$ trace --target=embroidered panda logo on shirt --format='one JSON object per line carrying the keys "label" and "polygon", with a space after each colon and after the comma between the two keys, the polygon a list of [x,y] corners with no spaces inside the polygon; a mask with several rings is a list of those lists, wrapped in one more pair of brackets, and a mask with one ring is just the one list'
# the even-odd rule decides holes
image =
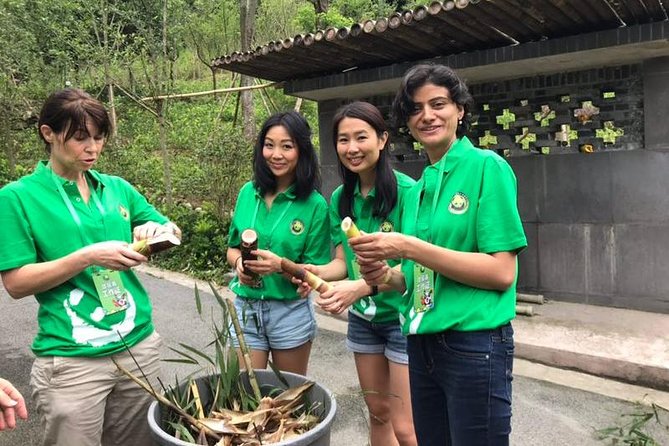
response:
{"label": "embroidered panda logo on shirt", "polygon": [[453,195],[448,207],[449,212],[457,215],[462,214],[466,212],[469,206],[469,201],[466,195],[460,192],[458,192]]}
{"label": "embroidered panda logo on shirt", "polygon": [[127,209],[124,206],[120,205],[119,206],[119,212],[122,217],[127,221],[129,220],[129,213]]}
{"label": "embroidered panda logo on shirt", "polygon": [[291,222],[291,233],[294,235],[299,235],[304,232],[305,227],[304,223],[300,220],[296,219]]}

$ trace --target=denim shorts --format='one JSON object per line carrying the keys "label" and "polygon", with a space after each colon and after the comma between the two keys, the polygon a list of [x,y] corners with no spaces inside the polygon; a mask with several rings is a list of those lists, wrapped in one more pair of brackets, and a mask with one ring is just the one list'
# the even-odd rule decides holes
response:
{"label": "denim shorts", "polygon": [[387,359],[393,362],[401,364],[408,364],[407,347],[406,337],[402,335],[399,322],[381,323],[374,323],[348,312],[348,321],[347,346],[350,351],[355,353],[370,354],[384,354]]}
{"label": "denim shorts", "polygon": [[[313,306],[310,299],[286,300],[269,299],[265,300],[245,299],[238,296],[234,301],[236,309],[245,338],[246,343],[250,349],[264,351],[293,349],[315,339],[317,328]],[[233,328],[233,346],[238,347],[237,341]]]}

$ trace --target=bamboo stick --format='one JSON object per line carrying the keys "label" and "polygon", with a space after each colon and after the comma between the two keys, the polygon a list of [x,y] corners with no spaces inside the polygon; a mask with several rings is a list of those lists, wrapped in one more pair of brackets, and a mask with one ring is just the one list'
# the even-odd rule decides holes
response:
{"label": "bamboo stick", "polygon": [[255,396],[259,402],[262,398],[262,397],[252,364],[249,352],[249,349],[245,341],[242,329],[240,325],[236,310],[234,305],[230,299],[224,298],[225,304],[230,314],[235,330],[246,368],[246,370],[249,376],[249,381]]}
{"label": "bamboo stick", "polygon": [[157,96],[152,96],[141,98],[140,101],[159,100],[181,98],[185,98],[201,96],[219,93],[230,92],[237,92],[246,90],[250,90],[267,88],[276,86],[280,83],[274,82],[271,83],[248,86],[233,87],[213,90],[198,92],[167,95]]}
{"label": "bamboo stick", "polygon": [[284,272],[302,281],[307,282],[312,289],[320,293],[327,291],[331,288],[330,284],[301,266],[285,258],[281,258],[281,267]]}

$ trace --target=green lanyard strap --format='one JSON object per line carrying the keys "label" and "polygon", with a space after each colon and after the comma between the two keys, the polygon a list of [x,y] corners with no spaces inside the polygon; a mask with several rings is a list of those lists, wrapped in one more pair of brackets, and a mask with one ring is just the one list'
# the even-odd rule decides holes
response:
{"label": "green lanyard strap", "polygon": [[[82,242],[82,246],[86,246],[88,245],[85,234],[83,230],[81,219],[73,205],[69,197],[62,186],[61,182],[53,171],[51,177],[61,197],[78,229]],[[96,192],[93,188],[87,177],[86,179],[90,189],[90,194],[103,219],[103,225],[104,223],[104,217],[106,213]]]}
{"label": "green lanyard strap", "polygon": [[[271,240],[276,228],[285,216],[288,211],[293,203],[292,199],[288,204],[282,211],[278,218],[275,221],[269,233],[268,238],[268,243],[267,241],[268,250],[271,245]],[[262,199],[257,200],[257,201],[251,224],[251,227],[255,228],[255,225],[259,208]]]}
{"label": "green lanyard strap", "polygon": [[[443,179],[443,175],[445,170],[445,155],[440,161],[440,165],[438,171],[438,175],[436,179],[436,182],[434,194],[432,201],[430,216],[430,221],[434,222],[435,215],[438,202]],[[435,226],[436,225],[432,224],[428,232],[428,239],[427,241],[431,243]],[[420,209],[420,204],[422,204],[422,195],[420,199],[419,205],[416,209],[416,215],[415,220],[417,223]],[[423,178],[423,186],[422,190],[425,191],[425,182]]]}

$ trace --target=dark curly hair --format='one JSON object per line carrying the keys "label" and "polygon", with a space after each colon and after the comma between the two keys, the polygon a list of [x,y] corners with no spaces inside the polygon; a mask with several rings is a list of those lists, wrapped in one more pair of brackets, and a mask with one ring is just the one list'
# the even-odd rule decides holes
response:
{"label": "dark curly hair", "polygon": [[394,127],[399,130],[405,128],[414,108],[413,95],[418,88],[426,84],[431,84],[447,88],[451,99],[464,110],[462,124],[458,125],[456,132],[458,139],[466,134],[470,126],[471,113],[474,103],[473,99],[464,81],[448,66],[432,64],[419,64],[408,70],[403,77],[400,88],[395,97],[392,106],[392,118]]}

